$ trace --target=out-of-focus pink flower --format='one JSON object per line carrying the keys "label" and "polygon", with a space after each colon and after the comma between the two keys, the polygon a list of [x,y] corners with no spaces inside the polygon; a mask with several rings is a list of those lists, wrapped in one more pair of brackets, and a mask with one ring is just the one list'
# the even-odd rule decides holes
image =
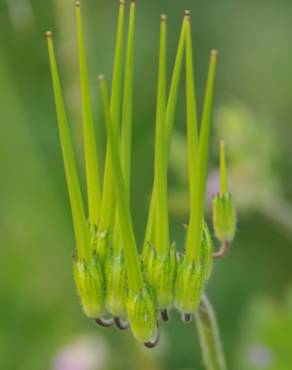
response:
{"label": "out-of-focus pink flower", "polygon": [[80,337],[72,343],[62,348],[57,354],[53,361],[53,370],[98,370],[104,368],[107,361],[108,355],[108,350],[105,342],[101,339],[94,337]]}

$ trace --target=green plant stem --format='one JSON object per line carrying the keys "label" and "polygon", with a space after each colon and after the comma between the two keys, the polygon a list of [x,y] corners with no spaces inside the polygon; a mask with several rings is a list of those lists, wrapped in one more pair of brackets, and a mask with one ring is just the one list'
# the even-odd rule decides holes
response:
{"label": "green plant stem", "polygon": [[204,364],[205,364],[206,370],[226,370],[226,365],[221,343],[217,322],[214,311],[206,295],[203,295],[198,309],[195,314],[198,335],[199,335],[200,344],[202,352]]}

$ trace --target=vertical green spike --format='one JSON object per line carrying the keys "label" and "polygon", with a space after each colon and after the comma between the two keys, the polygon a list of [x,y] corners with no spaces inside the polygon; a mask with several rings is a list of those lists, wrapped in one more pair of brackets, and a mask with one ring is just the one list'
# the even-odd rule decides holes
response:
{"label": "vertical green spike", "polygon": [[156,195],[155,215],[157,222],[159,219],[159,227],[155,227],[155,247],[159,255],[163,255],[169,250],[169,238],[168,217],[167,194],[167,176],[166,153],[166,139],[165,120],[166,98],[166,63],[167,65],[166,56],[167,52],[166,39],[167,29],[166,20],[166,16],[162,14],[160,22],[160,40],[159,63],[157,95],[156,127],[155,154],[155,161],[154,168],[155,172],[154,183],[154,191]]}
{"label": "vertical green spike", "polygon": [[196,183],[198,175],[195,170],[196,164],[197,150],[198,138],[198,134],[197,111],[196,106],[195,83],[194,76],[193,55],[192,46],[191,27],[190,16],[187,17],[188,22],[186,24],[186,103],[187,111],[186,115],[187,119],[187,136],[188,158],[188,171],[189,181],[190,203],[190,215],[196,212],[197,206],[195,196]]}
{"label": "vertical green spike", "polygon": [[182,63],[184,54],[185,42],[186,29],[188,21],[189,16],[189,12],[185,11],[181,33],[178,46],[175,63],[173,71],[172,77],[168,99],[167,104],[166,114],[167,146],[167,161],[168,159],[170,150],[173,127],[177,101],[178,91],[181,73]]}
{"label": "vertical green spike", "polygon": [[220,143],[220,194],[223,195],[221,194],[227,193],[227,180],[226,169],[225,150],[225,145],[223,140],[221,140]]}
{"label": "vertical green spike", "polygon": [[[181,72],[185,43],[185,33],[187,18],[188,15],[186,14],[183,21],[182,27],[178,44],[174,66],[171,81],[170,90],[167,103],[166,114],[165,113],[166,119],[166,151],[167,154],[166,159],[167,162],[169,154],[175,111],[177,98]],[[148,242],[153,240],[153,231],[155,212],[155,200],[154,187],[153,185],[146,229],[143,248],[143,256],[146,257],[148,250]]]}
{"label": "vertical green spike", "polygon": [[125,7],[124,0],[120,0],[119,5],[119,10],[117,30],[115,52],[113,70],[111,90],[110,109],[113,122],[117,130],[119,127],[121,107],[122,99],[121,100],[122,82],[122,63],[123,47],[124,29]]}
{"label": "vertical green spike", "polygon": [[217,51],[213,50],[211,53],[205,97],[204,102],[203,113],[199,139],[198,152],[196,158],[196,165],[194,170],[197,174],[196,181],[196,186],[194,190],[194,201],[196,205],[196,209],[194,213],[191,214],[187,236],[186,247],[186,258],[190,264],[193,260],[199,263],[200,259],[200,247],[204,214],[205,194],[207,172],[208,160],[209,134],[210,130],[211,117],[213,98],[213,94],[215,78],[215,74],[217,57]]}
{"label": "vertical green spike", "polygon": [[133,85],[134,63],[134,42],[135,20],[135,9],[136,5],[134,1],[132,1],[130,6],[130,10],[128,32],[128,36],[126,54],[125,68],[124,79],[123,102],[122,110],[121,129],[121,155],[123,171],[125,181],[125,185],[128,192],[130,191],[130,184],[131,162],[131,149],[132,145],[131,143],[132,127],[133,105]]}
{"label": "vertical green spike", "polygon": [[51,70],[52,79],[55,101],[60,138],[64,164],[68,190],[74,227],[75,236],[77,244],[77,256],[79,260],[83,259],[88,260],[91,258],[91,253],[89,245],[89,237],[87,229],[85,214],[79,182],[75,161],[71,137],[64,102],[59,75],[57,67],[53,43],[51,31],[46,33],[47,38],[48,48]]}
{"label": "vertical green spike", "polygon": [[[125,11],[124,1],[120,0],[119,7],[118,22],[116,40],[114,63],[113,68],[112,85],[111,92],[110,111],[113,122],[115,132],[119,134],[120,127],[119,126],[120,120],[121,98],[122,61],[124,26],[124,15]],[[112,233],[115,213],[115,206],[112,164],[110,150],[109,140],[107,140],[107,145],[103,186],[103,193],[99,231],[99,235],[102,235],[106,232]],[[104,257],[106,247],[104,238],[98,246],[98,251],[102,258]]]}
{"label": "vertical green spike", "polygon": [[[130,171],[131,149],[132,119],[133,91],[134,43],[135,8],[135,2],[132,1],[130,7],[127,45],[124,78],[122,112],[121,125],[120,152],[121,162],[124,179],[128,202],[129,202],[130,184]],[[106,283],[109,288],[107,291],[107,305],[109,312],[116,316],[124,316],[126,309],[127,287],[126,264],[125,266],[123,251],[123,237],[118,213],[116,211],[115,224],[112,241],[112,249],[111,253],[107,254],[105,266]]]}
{"label": "vertical green spike", "polygon": [[97,225],[99,217],[101,198],[100,189],[99,168],[96,145],[95,133],[93,121],[93,117],[88,75],[88,71],[85,48],[82,22],[79,1],[75,2],[76,8],[76,17],[78,40],[79,61],[80,67],[80,82],[81,88],[82,110],[84,145],[85,154],[86,174],[88,198],[89,220],[91,226]]}
{"label": "vertical green spike", "polygon": [[[129,199],[130,187],[130,174],[131,152],[132,119],[133,103],[133,80],[134,58],[134,48],[135,4],[132,0],[130,7],[128,33],[125,68],[123,98],[121,126],[120,148],[121,162],[125,184],[128,199]],[[122,248],[122,237],[118,213],[116,213],[113,245],[115,250]]]}
{"label": "vertical green spike", "polygon": [[112,162],[112,172],[115,185],[115,194],[117,202],[119,217],[123,234],[124,244],[124,253],[126,262],[129,287],[134,294],[140,292],[143,287],[143,280],[134,233],[132,222],[131,215],[124,182],[123,177],[118,148],[118,139],[113,126],[113,122],[111,118],[109,105],[105,82],[104,77],[100,75],[99,79],[102,102],[106,125]]}

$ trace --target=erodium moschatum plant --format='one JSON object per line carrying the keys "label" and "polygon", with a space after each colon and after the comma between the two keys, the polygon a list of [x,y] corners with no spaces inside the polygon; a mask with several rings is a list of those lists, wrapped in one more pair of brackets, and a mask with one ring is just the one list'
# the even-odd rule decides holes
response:
{"label": "erodium moschatum plant", "polygon": [[[160,34],[157,91],[154,168],[154,178],[149,207],[144,243],[138,248],[133,227],[130,201],[131,185],[131,136],[133,117],[135,2],[130,3],[127,37],[125,42],[125,4],[120,0],[111,89],[109,96],[104,76],[100,75],[97,82],[100,92],[100,105],[106,130],[106,149],[103,174],[99,169],[100,161],[96,137],[96,121],[93,114],[80,5],[76,3],[76,23],[80,72],[80,85],[82,104],[82,125],[84,149],[87,201],[85,206],[81,191],[72,142],[54,50],[52,32],[46,32],[59,132],[76,242],[76,251],[73,263],[74,278],[84,313],[102,326],[115,326],[121,329],[130,327],[136,339],[149,347],[155,346],[159,340],[160,322],[170,320],[169,311],[174,308],[180,311],[184,321],[189,321],[198,310],[206,284],[211,275],[213,259],[224,257],[235,234],[235,213],[232,198],[227,189],[224,143],[220,143],[220,191],[213,199],[213,224],[215,236],[221,244],[219,251],[213,253],[213,244],[210,230],[205,220],[205,199],[210,131],[217,52],[211,51],[210,60],[201,119],[198,123],[197,115],[191,31],[191,19],[188,10],[184,15],[169,87],[167,81],[167,18],[163,14],[160,18]],[[185,245],[177,252],[175,243],[170,239],[168,201],[168,163],[180,80],[183,70],[186,76],[186,121],[189,188],[189,218],[186,228]]]}

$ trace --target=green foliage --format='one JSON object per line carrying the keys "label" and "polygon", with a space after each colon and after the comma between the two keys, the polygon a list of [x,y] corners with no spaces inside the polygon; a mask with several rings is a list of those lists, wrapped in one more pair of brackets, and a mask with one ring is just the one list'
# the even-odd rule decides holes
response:
{"label": "green foliage", "polygon": [[[131,2],[124,82],[124,89],[122,94],[122,58],[124,27],[125,2],[120,2],[111,94],[109,99],[104,75],[99,75],[99,81],[103,114],[107,133],[107,143],[102,194],[100,201],[98,160],[96,153],[95,135],[94,131],[80,9],[80,5],[77,1],[76,8],[83,117],[84,139],[91,246],[87,255],[77,254],[77,261],[74,269],[76,283],[85,313],[99,322],[105,310],[115,317],[116,322],[122,318],[129,320],[134,336],[147,346],[153,347],[159,338],[159,331],[157,322],[159,309],[165,313],[175,305],[184,315],[190,315],[196,311],[201,300],[205,285],[210,276],[212,267],[212,243],[208,228],[204,223],[206,183],[208,162],[209,141],[213,101],[217,52],[213,50],[211,54],[200,131],[197,126],[197,118],[190,20],[189,11],[185,12],[169,93],[167,101],[167,19],[163,14],[160,19],[160,37],[156,113],[154,180],[146,233],[142,265],[140,259],[135,236],[130,205],[130,173],[133,96],[133,50],[135,7],[135,2]],[[183,53],[184,49],[186,65],[186,97],[190,206],[189,224],[187,229],[185,253],[177,257],[174,245],[170,246],[168,210],[168,163]],[[64,109],[60,85],[57,77],[51,34],[49,34],[48,42],[57,110]],[[216,226],[230,225],[230,214],[221,207],[215,207]],[[59,115],[59,129],[66,127],[65,137],[70,144],[70,151],[63,151],[65,165],[68,161],[68,152],[72,151],[66,119]],[[221,165],[223,190],[225,191],[226,174],[224,152]],[[74,159],[72,155],[70,164],[77,178]],[[80,238],[78,234],[80,227],[78,223],[74,223],[76,235]],[[73,219],[77,217],[76,209],[72,209]],[[96,243],[96,258],[92,253]],[[79,189],[77,179],[73,185]],[[72,186],[69,181],[68,186],[69,194]],[[99,223],[95,223],[100,213]],[[96,272],[96,279],[92,278]],[[84,233],[89,236],[88,230]]]}
{"label": "green foliage", "polygon": [[[127,333],[120,335],[113,330],[100,330],[80,313],[79,301],[74,295],[70,252],[75,245],[68,204],[55,120],[45,46],[42,34],[46,27],[54,25],[55,43],[62,83],[82,188],[85,183],[79,96],[79,80],[74,9],[66,0],[41,2],[37,0],[19,2],[4,0],[0,6],[1,31],[0,70],[2,104],[0,145],[1,178],[0,189],[1,211],[1,269],[0,368],[31,370],[54,367],[55,357],[89,335],[91,352],[97,358],[106,346],[107,356],[101,367],[107,370],[134,369],[137,362],[142,370],[165,368],[169,370],[203,368],[192,326],[180,325],[177,314],[173,311],[171,325],[163,325],[162,345],[153,354],[140,348]],[[291,213],[282,212],[291,206],[291,114],[291,50],[289,43],[291,5],[289,1],[237,3],[223,0],[219,2],[189,2],[193,18],[193,40],[197,67],[196,82],[200,115],[208,50],[215,46],[221,48],[216,87],[215,121],[218,134],[211,145],[210,169],[216,166],[217,144],[222,137],[226,141],[229,187],[239,215],[240,225],[232,254],[226,261],[217,263],[207,290],[216,308],[228,364],[231,369],[238,369],[238,364],[233,361],[235,348],[243,344],[237,342],[246,325],[238,325],[241,316],[245,317],[248,303],[263,290],[276,302],[280,293],[291,279],[291,232],[287,238],[277,224],[292,221]],[[152,2],[138,2],[137,42],[135,48],[135,94],[132,190],[131,195],[137,240],[142,241],[151,186],[152,168],[154,83],[156,72],[157,45],[159,10],[164,9],[168,16],[169,68],[178,42],[179,22],[185,3],[159,0]],[[96,73],[103,70],[110,79],[112,63],[116,8],[112,1],[96,2],[82,1],[82,9],[95,125],[102,126],[96,95]],[[185,230],[180,225],[186,223],[189,210],[186,145],[183,123],[184,84],[180,84],[174,131],[169,181],[171,240],[176,240],[177,250],[182,249]],[[103,159],[104,140],[99,126],[97,132],[97,145]],[[270,205],[264,216],[253,211],[262,203]],[[290,343],[288,330],[283,330],[283,339]],[[289,369],[291,359],[281,366]],[[87,212],[87,194],[83,204]],[[174,206],[183,212],[174,214]],[[248,270],[250,279],[242,279]],[[239,123],[235,130],[229,128]]]}

